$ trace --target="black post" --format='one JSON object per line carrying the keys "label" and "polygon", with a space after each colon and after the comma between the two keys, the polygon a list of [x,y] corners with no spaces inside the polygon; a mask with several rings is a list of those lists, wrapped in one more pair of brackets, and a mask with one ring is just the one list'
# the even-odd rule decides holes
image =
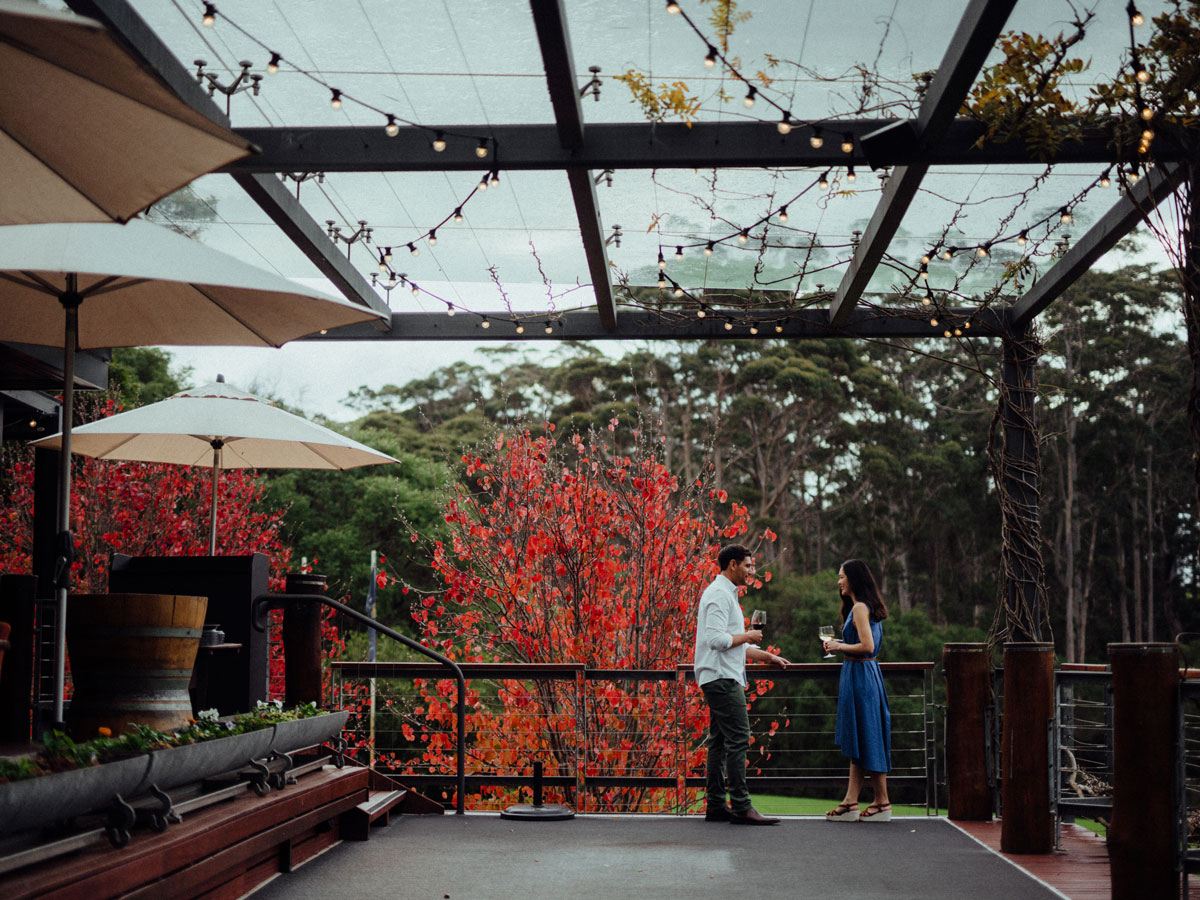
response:
{"label": "black post", "polygon": [[[321,606],[304,600],[294,600],[285,605],[282,627],[285,662],[285,699],[289,706],[311,702],[323,706],[322,682]],[[312,595],[325,594],[326,578],[322,575],[303,573],[289,573],[286,577],[286,594]]]}
{"label": "black post", "polygon": [[1024,642],[1042,642],[1042,629],[1046,613],[1044,598],[1044,566],[1041,553],[1039,498],[1040,451],[1033,404],[1037,388],[1036,364],[1041,350],[1038,340],[1025,328],[1002,339],[1002,374],[999,419],[1004,431],[996,483],[1001,497],[1002,531],[1002,559],[1004,571],[1007,641]]}
{"label": "black post", "polygon": [[9,649],[4,653],[4,663],[0,673],[0,741],[24,744],[31,739],[31,697],[33,670],[36,577],[27,575],[0,575],[0,620],[10,623]]}

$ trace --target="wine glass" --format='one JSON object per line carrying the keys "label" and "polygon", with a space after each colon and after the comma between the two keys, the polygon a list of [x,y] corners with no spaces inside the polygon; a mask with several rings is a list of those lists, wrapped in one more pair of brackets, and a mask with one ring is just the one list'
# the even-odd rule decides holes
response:
{"label": "wine glass", "polygon": [[766,610],[756,609],[751,613],[750,624],[751,630],[762,630],[767,620]]}
{"label": "wine glass", "polygon": [[[819,626],[819,637],[822,643],[823,644],[833,638],[835,631],[833,626]],[[831,658],[836,655],[831,652],[826,652],[823,658]]]}

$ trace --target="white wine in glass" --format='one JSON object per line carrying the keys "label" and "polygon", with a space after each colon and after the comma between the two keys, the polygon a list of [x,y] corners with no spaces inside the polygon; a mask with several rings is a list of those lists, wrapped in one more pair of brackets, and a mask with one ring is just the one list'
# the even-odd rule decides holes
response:
{"label": "white wine in glass", "polygon": [[[834,637],[834,626],[819,626],[819,637],[822,643],[823,644]],[[830,652],[826,652],[823,658],[831,658],[836,655]]]}

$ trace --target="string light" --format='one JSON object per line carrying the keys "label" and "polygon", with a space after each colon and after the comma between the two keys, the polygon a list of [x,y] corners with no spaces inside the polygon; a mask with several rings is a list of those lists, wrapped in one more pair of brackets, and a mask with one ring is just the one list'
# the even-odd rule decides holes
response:
{"label": "string light", "polygon": [[490,182],[491,186],[495,187],[500,184],[500,177],[498,172],[498,168],[491,171]]}
{"label": "string light", "polygon": [[830,173],[827,169],[821,176],[818,182],[819,189],[824,190],[828,189],[829,185],[829,177]]}
{"label": "string light", "polygon": [[420,251],[418,247],[413,242],[409,242],[407,245],[411,255],[415,256],[419,255]]}
{"label": "string light", "polygon": [[545,334],[549,335],[553,333],[553,326],[551,321],[547,320],[545,324],[544,330]]}
{"label": "string light", "polygon": [[747,94],[743,101],[744,106],[747,108],[752,108],[755,104],[756,100],[757,90],[755,86],[749,85]]}
{"label": "string light", "polygon": [[943,251],[941,255],[943,260],[951,260],[954,254],[955,249],[951,247],[946,247]]}
{"label": "string light", "polygon": [[341,91],[335,88],[331,88],[331,107],[336,110],[342,109]]}
{"label": "string light", "polygon": [[480,327],[484,329],[489,329],[491,324],[489,319],[485,315],[480,323]]}
{"label": "string light", "polygon": [[437,245],[436,227],[430,230],[427,240],[429,245],[432,247]]}
{"label": "string light", "polygon": [[783,333],[783,324],[777,323],[774,327],[775,333]]}
{"label": "string light", "polygon": [[1141,109],[1141,118],[1145,121],[1150,121],[1154,116],[1154,110],[1150,106],[1146,106]]}
{"label": "string light", "polygon": [[1110,169],[1105,169],[1101,176],[1099,183],[1101,187],[1106,189],[1111,186],[1111,181],[1109,173]]}
{"label": "string light", "polygon": [[790,120],[790,112],[785,112],[777,126],[778,134],[785,135],[789,134],[792,129],[792,126]]}
{"label": "string light", "polygon": [[666,278],[664,274],[660,273],[658,279],[658,289],[664,289],[667,287],[667,283]]}
{"label": "string light", "polygon": [[675,258],[677,261],[682,260],[684,256],[682,246],[677,246],[675,252]]}
{"label": "string light", "polygon": [[717,54],[716,48],[710,44],[708,47],[708,52],[704,60],[705,67],[712,68],[715,66]]}
{"label": "string light", "polygon": [[673,294],[676,298],[682,297],[684,293],[683,289],[678,283],[674,283]]}
{"label": "string light", "polygon": [[431,143],[432,149],[436,152],[443,152],[447,147],[443,131],[437,131],[434,138]]}
{"label": "string light", "polygon": [[948,338],[951,337],[951,331],[949,330],[945,330],[944,333],[944,337]]}
{"label": "string light", "polygon": [[464,219],[464,218],[461,206],[455,208],[453,215],[453,218],[456,223],[461,223]]}
{"label": "string light", "polygon": [[824,143],[824,139],[820,128],[814,126],[812,135],[809,140],[810,146],[814,149],[819,149],[823,147]]}
{"label": "string light", "polygon": [[930,263],[932,259],[933,251],[928,251],[922,255],[920,262],[922,266],[926,266]]}
{"label": "string light", "polygon": [[854,148],[852,135],[844,133],[842,137],[841,150],[844,154],[848,154],[852,153]]}
{"label": "string light", "polygon": [[778,215],[778,221],[781,223],[787,223],[788,219],[788,209],[787,205],[783,205],[780,209]]}
{"label": "string light", "polygon": [[954,331],[954,335],[957,336],[961,336],[962,334],[962,330],[955,327]]}
{"label": "string light", "polygon": [[276,52],[272,52],[268,63],[266,69],[269,74],[275,74],[279,71],[279,66],[282,60],[280,54]]}
{"label": "string light", "polygon": [[1065,206],[1059,209],[1060,220],[1062,224],[1070,224],[1073,219],[1072,213]]}
{"label": "string light", "polygon": [[756,325],[751,325],[749,329],[750,334],[754,335],[758,335],[758,329]]}
{"label": "string light", "polygon": [[217,12],[215,6],[211,3],[205,3],[202,20],[202,24],[206,27],[213,27],[215,23]]}
{"label": "string light", "polygon": [[1017,238],[1017,242],[1018,246],[1024,247],[1028,240],[1028,235],[1026,230],[1022,230]]}
{"label": "string light", "polygon": [[486,173],[481,179],[477,187],[480,192],[485,192],[488,188],[488,176]]}
{"label": "string light", "polygon": [[393,114],[387,114],[387,123],[385,127],[385,132],[389,137],[393,137],[397,136],[399,132],[399,127]]}
{"label": "string light", "polygon": [[414,296],[420,293],[420,289],[418,284],[414,281],[409,283],[411,292]]}
{"label": "string light", "polygon": [[724,329],[727,331],[731,331],[733,327],[733,323],[727,320],[724,324]]}
{"label": "string light", "polygon": [[749,229],[743,229],[739,234],[737,239],[739,244],[745,245],[749,239]]}
{"label": "string light", "polygon": [[937,327],[938,325],[938,321],[936,318],[932,318],[931,317],[930,322],[931,327]]}
{"label": "string light", "polygon": [[852,183],[856,181],[856,176],[855,171],[853,165],[847,167],[847,181]]}
{"label": "string light", "polygon": [[989,254],[989,249],[987,245],[982,245],[977,248],[977,256],[980,258],[986,258]]}
{"label": "string light", "polygon": [[918,275],[919,280],[924,281],[928,281],[928,267],[927,263],[922,263],[919,270]]}
{"label": "string light", "polygon": [[711,256],[714,251],[714,242],[710,240],[707,243],[703,251],[706,256]]}
{"label": "string light", "polygon": [[481,159],[488,157],[488,138],[481,138],[475,150],[475,155]]}
{"label": "string light", "polygon": [[666,262],[662,253],[661,248],[658,253],[657,264],[660,272],[665,270],[666,266]]}
{"label": "string light", "polygon": [[525,329],[523,324],[517,323],[515,330],[517,334],[524,334]]}
{"label": "string light", "polygon": [[381,251],[380,259],[378,267],[380,273],[387,273],[389,269],[386,258]]}
{"label": "string light", "polygon": [[1139,175],[1136,166],[1131,163],[1128,168],[1127,178],[1130,184],[1136,184],[1139,179]]}
{"label": "string light", "polygon": [[456,313],[454,306],[448,302],[446,303],[447,309],[447,317],[454,317]]}
{"label": "string light", "polygon": [[928,306],[933,303],[933,296],[931,291],[927,286],[926,292],[922,300],[922,305]]}
{"label": "string light", "polygon": [[704,319],[707,315],[705,305],[701,303],[696,313],[697,319]]}
{"label": "string light", "polygon": [[668,14],[674,15],[679,14],[681,10],[676,0],[667,0],[666,8]]}
{"label": "string light", "polygon": [[1136,27],[1144,24],[1144,17],[1131,0],[1130,1],[1126,8],[1131,24]]}

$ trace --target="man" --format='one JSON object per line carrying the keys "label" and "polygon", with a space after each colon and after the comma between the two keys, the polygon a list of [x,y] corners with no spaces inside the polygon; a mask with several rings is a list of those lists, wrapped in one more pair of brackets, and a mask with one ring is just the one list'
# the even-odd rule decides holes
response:
{"label": "man", "polygon": [[[747,584],[754,572],[754,559],[745,547],[736,544],[723,547],[718,556],[719,574],[703,593],[699,602],[694,662],[695,677],[703,692],[710,711],[710,729],[707,745],[706,821],[727,821],[733,824],[776,825],[780,819],[764,817],[752,807],[746,780],[746,762],[750,738],[745,690],[748,685],[745,667],[747,659],[786,667],[787,660],[759,648],[763,636],[760,630],[745,630],[738,589]],[[727,789],[731,803],[724,802]]]}

